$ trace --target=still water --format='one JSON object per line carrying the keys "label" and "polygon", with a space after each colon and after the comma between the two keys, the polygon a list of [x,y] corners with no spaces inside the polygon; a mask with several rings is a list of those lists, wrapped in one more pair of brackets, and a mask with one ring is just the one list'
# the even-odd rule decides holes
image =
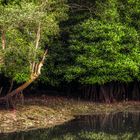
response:
{"label": "still water", "polygon": [[73,120],[61,125],[48,129],[44,129],[36,130],[25,132],[6,134],[0,134],[0,140],[140,140],[140,113],[126,113],[118,112],[120,113],[110,114],[104,114],[92,115],[78,116]]}

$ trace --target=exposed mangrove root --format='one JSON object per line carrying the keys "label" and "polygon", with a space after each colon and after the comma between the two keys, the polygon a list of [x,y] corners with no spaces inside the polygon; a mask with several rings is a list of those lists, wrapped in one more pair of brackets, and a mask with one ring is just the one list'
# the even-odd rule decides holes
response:
{"label": "exposed mangrove root", "polygon": [[[102,85],[82,85],[81,89],[79,93],[81,98],[92,101],[97,101],[109,103],[119,101],[127,101],[132,100],[139,101],[140,99],[140,83],[137,81],[135,81],[131,83],[127,83],[113,82]],[[82,90],[82,95],[81,93]]]}

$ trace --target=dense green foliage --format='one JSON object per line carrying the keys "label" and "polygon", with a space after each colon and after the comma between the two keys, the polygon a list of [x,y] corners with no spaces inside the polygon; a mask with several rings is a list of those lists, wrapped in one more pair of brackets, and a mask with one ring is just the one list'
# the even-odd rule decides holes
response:
{"label": "dense green foliage", "polygon": [[75,59],[74,66],[68,67],[67,74],[69,75],[66,78],[69,80],[78,76],[79,81],[86,84],[92,84],[97,83],[102,84],[107,82],[116,81],[123,81],[128,82],[132,80],[139,74],[139,63],[140,59],[139,54],[140,51],[139,46],[138,34],[136,30],[133,28],[128,27],[123,25],[119,23],[112,23],[99,21],[99,20],[90,19],[86,21],[85,21],[79,25],[74,28],[74,33],[71,37],[70,44],[70,48],[76,55],[75,54]]}
{"label": "dense green foliage", "polygon": [[[58,34],[59,30],[59,22],[64,19],[66,18],[66,12],[67,8],[65,2],[65,1],[54,0],[50,0],[47,2],[44,0],[35,1],[33,0],[26,0],[20,1],[15,0],[4,3],[4,2],[0,4],[0,26],[1,36],[4,32],[6,45],[4,50],[0,47],[1,48],[0,52],[1,52],[3,58],[3,62],[1,68],[1,73],[8,77],[13,79],[18,82],[27,81],[27,79],[29,79],[31,71],[31,62],[35,61],[36,62],[40,60],[40,56],[44,50],[45,44],[49,44],[51,38],[57,34]],[[40,24],[41,28],[41,39],[39,43],[39,49],[37,50],[35,49],[36,41],[36,36],[39,24]],[[2,46],[2,42],[1,41],[0,46],[1,46]]]}
{"label": "dense green foliage", "polygon": [[[55,50],[52,45],[51,52],[51,57],[50,62],[46,71],[49,76],[48,81],[51,81],[51,84],[56,84],[62,81],[68,81],[66,82],[77,81],[83,84],[102,84],[114,81],[129,82],[140,78],[139,72],[140,68],[139,62],[140,60],[140,36],[139,32],[140,22],[140,7],[139,0],[124,0],[126,1],[118,0],[119,1],[114,0],[96,1],[92,2],[90,0],[86,2],[82,1],[70,1],[72,8],[69,14],[69,20],[62,25],[62,32],[61,37],[58,38],[59,41],[55,41],[55,43],[60,44]],[[77,9],[73,8],[76,4]],[[51,67],[51,70],[48,69]],[[55,79],[57,76],[57,80]]]}
{"label": "dense green foliage", "polygon": [[[75,1],[73,0],[48,0],[48,3],[44,0],[26,0],[22,1],[16,0],[7,1],[1,0],[0,9],[1,10],[0,17],[0,32],[2,37],[3,33],[5,34],[6,42],[5,49],[0,50],[0,62],[1,73],[10,78],[18,82],[28,81],[31,71],[31,62],[39,62],[47,43],[49,46],[49,54],[47,58],[39,84],[56,86],[61,85],[61,86],[74,83],[89,86],[98,85],[102,85],[110,83],[117,83],[112,90],[117,91],[113,94],[122,94],[122,98],[125,91],[122,87],[126,88],[120,83],[128,83],[140,80],[140,64],[139,66],[140,57],[140,0],[86,0],[88,1],[80,0]],[[36,36],[39,23],[41,26],[41,39],[39,43],[39,48],[35,50]],[[98,92],[102,92],[100,87],[97,87],[97,92],[98,98],[101,98]],[[135,86],[130,90],[132,91],[136,89],[136,83]],[[91,87],[90,92],[94,92],[93,87]],[[2,42],[0,42],[0,46],[3,46]],[[120,86],[122,91],[118,90]]]}

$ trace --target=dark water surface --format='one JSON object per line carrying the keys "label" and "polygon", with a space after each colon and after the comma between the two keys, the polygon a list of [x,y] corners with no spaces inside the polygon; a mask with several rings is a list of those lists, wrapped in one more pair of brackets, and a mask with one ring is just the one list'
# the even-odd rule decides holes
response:
{"label": "dark water surface", "polygon": [[48,129],[44,129],[36,130],[25,132],[6,134],[0,134],[0,140],[140,140],[140,113],[125,113],[119,112],[121,113],[109,114],[103,114],[83,116],[78,116],[73,120],[61,125]]}

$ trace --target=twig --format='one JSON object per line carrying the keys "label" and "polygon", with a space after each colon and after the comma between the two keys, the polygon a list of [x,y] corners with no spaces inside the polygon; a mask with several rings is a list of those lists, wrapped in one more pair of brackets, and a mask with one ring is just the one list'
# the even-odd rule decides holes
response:
{"label": "twig", "polygon": [[2,86],[0,89],[0,95],[1,95],[3,88]]}

